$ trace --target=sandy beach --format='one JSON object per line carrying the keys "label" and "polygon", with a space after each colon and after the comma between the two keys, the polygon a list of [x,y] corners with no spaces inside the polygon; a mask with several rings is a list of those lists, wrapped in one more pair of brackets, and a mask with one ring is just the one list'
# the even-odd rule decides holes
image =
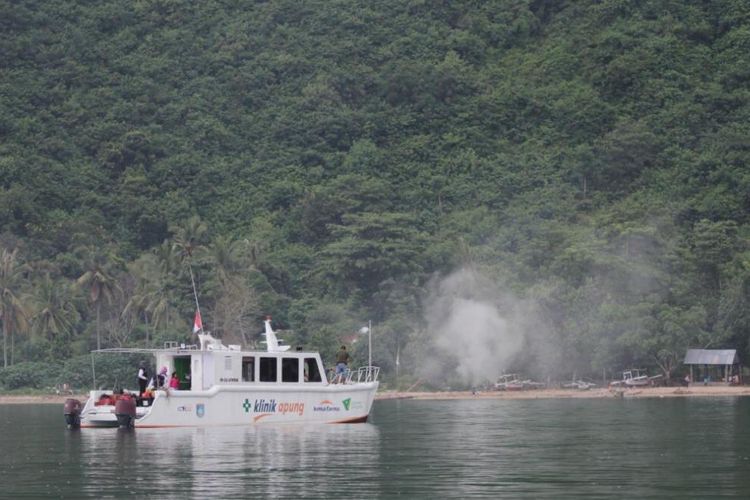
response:
{"label": "sandy beach", "polygon": [[[376,400],[403,399],[438,400],[473,399],[505,399],[512,400],[525,399],[576,398],[580,399],[603,398],[645,398],[690,397],[740,396],[750,396],[750,386],[704,386],[700,385],[689,387],[665,387],[626,389],[616,389],[600,388],[585,390],[563,389],[546,389],[515,391],[493,391],[473,393],[469,391],[427,392],[413,392],[381,391],[376,396]],[[0,404],[63,404],[67,398],[74,398],[84,401],[88,398],[88,394],[76,394],[71,396],[61,395],[0,395]]]}

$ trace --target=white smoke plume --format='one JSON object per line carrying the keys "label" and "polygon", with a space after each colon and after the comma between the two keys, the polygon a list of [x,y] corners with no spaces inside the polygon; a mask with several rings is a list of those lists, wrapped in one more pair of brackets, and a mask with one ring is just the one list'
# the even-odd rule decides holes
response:
{"label": "white smoke plume", "polygon": [[510,294],[502,292],[488,280],[471,270],[462,270],[432,284],[426,307],[426,317],[429,335],[437,355],[422,367],[421,374],[428,379],[449,379],[457,375],[464,383],[472,385],[495,380],[508,366],[524,345],[526,319],[523,314],[530,308]]}

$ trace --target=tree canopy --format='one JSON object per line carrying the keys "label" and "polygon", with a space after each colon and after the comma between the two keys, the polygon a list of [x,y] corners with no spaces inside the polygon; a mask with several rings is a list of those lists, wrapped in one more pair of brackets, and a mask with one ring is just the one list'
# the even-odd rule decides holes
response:
{"label": "tree canopy", "polygon": [[[430,298],[443,279],[460,269],[494,283],[493,297],[462,286],[460,298],[490,304],[523,340],[519,355],[505,358],[497,369],[534,369],[556,377],[617,371],[634,365],[672,372],[687,347],[733,347],[750,357],[750,220],[750,87],[750,6],[741,0],[624,0],[364,1],[255,2],[163,0],[143,2],[0,1],[0,237],[3,271],[0,281],[4,365],[74,356],[100,345],[149,344],[188,335],[195,303],[189,276],[195,279],[205,323],[226,337],[252,345],[268,313],[291,340],[333,355],[337,343],[371,319],[379,335],[374,358],[388,376],[420,377],[425,359],[452,360],[431,338]],[[536,321],[513,323],[507,297],[525,305]],[[354,355],[367,359],[358,343]]]}

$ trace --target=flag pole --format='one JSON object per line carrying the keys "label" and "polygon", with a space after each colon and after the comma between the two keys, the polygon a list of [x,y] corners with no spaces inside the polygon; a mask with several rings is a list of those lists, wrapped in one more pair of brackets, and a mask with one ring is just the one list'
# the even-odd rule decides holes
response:
{"label": "flag pole", "polygon": [[192,266],[190,261],[188,261],[189,269],[189,273],[191,278],[191,282],[194,294],[194,297],[196,305],[196,310],[199,317],[201,317],[201,322],[200,331],[204,330],[203,329],[202,324],[202,316],[200,310],[196,287],[192,270]]}

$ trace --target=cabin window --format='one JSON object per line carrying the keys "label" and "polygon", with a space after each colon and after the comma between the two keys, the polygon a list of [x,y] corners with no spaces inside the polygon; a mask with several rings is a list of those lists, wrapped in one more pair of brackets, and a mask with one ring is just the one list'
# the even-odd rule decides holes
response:
{"label": "cabin window", "polygon": [[305,382],[321,382],[322,380],[320,372],[318,368],[317,359],[315,358],[304,358],[304,368]]}
{"label": "cabin window", "polygon": [[299,382],[299,371],[298,366],[299,362],[298,358],[282,358],[282,382]]}
{"label": "cabin window", "polygon": [[277,358],[273,357],[261,357],[259,366],[260,370],[259,378],[260,382],[277,382]]}
{"label": "cabin window", "polygon": [[244,382],[253,382],[255,373],[254,372],[255,365],[255,361],[254,357],[244,357],[242,361],[242,374]]}
{"label": "cabin window", "polygon": [[232,368],[232,357],[228,356],[225,356],[225,372],[231,372]]}

